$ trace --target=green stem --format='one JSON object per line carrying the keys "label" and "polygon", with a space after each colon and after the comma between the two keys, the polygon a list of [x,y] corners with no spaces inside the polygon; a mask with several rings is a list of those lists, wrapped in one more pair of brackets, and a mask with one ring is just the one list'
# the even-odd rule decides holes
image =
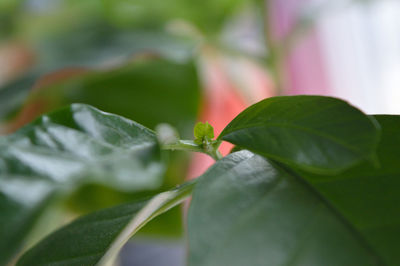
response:
{"label": "green stem", "polygon": [[211,154],[208,154],[216,161],[217,161],[223,158],[222,154],[218,151],[220,150],[213,150],[215,151]]}
{"label": "green stem", "polygon": [[200,145],[191,140],[180,140],[175,143],[169,144],[164,144],[162,145],[162,149],[167,150],[179,150],[196,152],[200,152],[206,154],[210,156],[215,160],[219,160],[223,157],[222,156],[218,149],[218,145],[214,145],[210,143],[205,145]]}
{"label": "green stem", "polygon": [[164,144],[162,145],[162,149],[169,150],[180,150],[197,152],[201,152],[205,153],[205,152],[201,146],[202,145],[199,145],[190,140],[179,140],[175,143],[169,144]]}

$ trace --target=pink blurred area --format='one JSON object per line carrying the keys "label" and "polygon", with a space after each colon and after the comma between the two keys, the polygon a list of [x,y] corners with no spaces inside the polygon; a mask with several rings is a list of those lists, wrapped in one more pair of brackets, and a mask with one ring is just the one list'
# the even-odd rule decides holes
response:
{"label": "pink blurred area", "polygon": [[[331,92],[329,88],[329,83],[324,65],[320,42],[318,37],[318,33],[315,29],[310,31],[305,38],[300,38],[290,51],[284,60],[283,71],[285,82],[284,94],[292,95],[295,94],[310,94],[329,95]],[[281,41],[287,38],[293,31],[300,19],[301,13],[307,3],[312,2],[309,0],[271,0],[269,8],[270,12],[269,14],[272,32],[273,36],[277,41]]]}
{"label": "pink blurred area", "polygon": [[329,83],[327,79],[326,71],[323,66],[323,60],[321,56],[321,52],[318,40],[314,32],[310,37],[301,41],[297,47],[291,52],[285,62],[287,70],[288,80],[285,92],[289,95],[298,94],[310,94],[327,95],[331,94]]}
{"label": "pink blurred area", "polygon": [[[245,60],[236,62],[236,67],[240,70],[235,73],[241,73],[234,77],[223,64],[223,58],[213,53],[209,54],[206,53],[202,65],[202,78],[204,86],[204,100],[199,121],[208,121],[214,128],[216,138],[231,120],[247,107],[256,102],[275,95],[273,85],[266,72],[259,66],[253,62]],[[197,153],[193,155],[192,163],[189,169],[188,178],[194,178],[205,172],[214,162],[208,155]],[[220,151],[224,155],[228,154],[234,145],[223,141],[220,147]],[[241,81],[241,88],[239,88],[238,81]]]}
{"label": "pink blurred area", "polygon": [[[223,59],[212,53],[205,54],[202,66],[205,91],[203,106],[199,121],[207,121],[214,127],[216,137],[230,121],[248,106],[265,98],[278,95],[273,84],[266,71],[250,61],[236,63],[240,70],[235,73],[240,73],[241,84],[246,83],[245,89],[238,89],[238,76],[231,77],[223,63]],[[285,75],[285,94],[328,94],[328,85],[321,60],[318,40],[313,36],[304,39],[294,48],[286,59],[282,70]],[[296,22],[297,12],[304,1],[271,1],[271,22],[274,37],[279,41],[287,36],[291,31]],[[209,156],[202,154],[194,154],[188,175],[189,178],[194,178],[205,172],[214,162]],[[223,142],[220,148],[221,154],[227,155],[233,146],[229,143]]]}
{"label": "pink blurred area", "polygon": [[308,20],[308,29],[298,38],[284,59],[282,72],[285,80],[283,93],[291,95],[296,94],[308,94],[329,95],[347,100],[367,113],[378,114],[400,114],[400,106],[400,46],[399,30],[400,24],[400,2],[396,0],[374,1],[363,1],[341,0],[334,1],[324,0],[269,0],[269,14],[273,38],[279,41],[287,39],[299,23]]}

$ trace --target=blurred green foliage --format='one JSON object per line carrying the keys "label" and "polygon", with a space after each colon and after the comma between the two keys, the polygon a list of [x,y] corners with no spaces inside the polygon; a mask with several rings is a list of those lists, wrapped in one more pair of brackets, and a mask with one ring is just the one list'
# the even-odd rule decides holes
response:
{"label": "blurred green foliage", "polygon": [[[193,62],[176,63],[165,59],[141,57],[126,66],[107,71],[91,71],[59,83],[43,88],[37,92],[32,94],[28,102],[40,101],[46,108],[42,110],[53,110],[70,103],[79,102],[90,104],[105,111],[119,114],[125,117],[130,118],[150,128],[154,129],[157,124],[166,122],[176,126],[182,136],[190,137],[192,128],[197,117],[200,95],[200,86],[195,66]],[[168,166],[163,185],[157,190],[138,193],[120,192],[105,186],[92,184],[83,187],[74,193],[68,201],[68,205],[71,209],[80,213],[84,213],[155,194],[155,193],[175,186],[184,180],[188,159],[185,153],[175,153],[170,156]],[[176,208],[171,212],[164,215],[145,228],[149,234],[179,235],[182,231],[181,226],[181,216],[180,209]]]}
{"label": "blurred green foliage", "polygon": [[[30,51],[34,53],[35,62],[29,69],[0,88],[0,119],[4,122],[14,121],[15,116],[21,116],[20,109],[32,105],[41,107],[32,111],[23,120],[28,122],[44,112],[51,111],[73,102],[87,103],[106,111],[122,115],[154,129],[157,124],[166,122],[176,127],[182,136],[190,137],[198,114],[200,99],[200,84],[195,58],[196,41],[185,36],[171,33],[166,30],[166,22],[177,14],[171,4],[167,10],[160,9],[159,3],[140,1],[122,3],[128,1],[65,1],[0,1],[1,41],[23,42]],[[66,203],[69,209],[80,214],[139,198],[146,197],[175,186],[183,181],[189,162],[187,154],[179,152],[169,155],[167,169],[162,186],[156,189],[138,193],[118,191],[108,186],[96,184],[88,184],[73,192]],[[171,212],[167,213],[144,230],[150,235],[179,235],[182,231],[181,212],[178,207]],[[82,73],[72,77],[58,80],[32,90],[31,89],[45,74],[64,69],[82,69]],[[129,7],[136,6],[140,12],[133,16]]]}
{"label": "blurred green foliage", "polygon": [[44,87],[32,93],[28,102],[39,100],[47,105],[49,109],[54,109],[66,104],[77,102],[87,103],[108,112],[115,113],[134,120],[152,129],[159,123],[169,123],[177,127],[181,134],[188,136],[184,131],[190,132],[197,116],[200,92],[200,86],[194,62],[177,63],[169,60],[144,56],[136,59],[132,62],[124,66],[108,70],[90,70],[64,81],[58,82],[52,85]]}

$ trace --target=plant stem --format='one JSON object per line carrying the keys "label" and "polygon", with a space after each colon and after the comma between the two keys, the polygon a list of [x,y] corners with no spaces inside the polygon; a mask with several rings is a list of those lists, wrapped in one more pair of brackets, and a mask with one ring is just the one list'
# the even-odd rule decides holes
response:
{"label": "plant stem", "polygon": [[222,156],[218,149],[218,145],[217,145],[210,143],[206,143],[202,145],[196,144],[194,141],[190,140],[178,140],[177,142],[170,144],[164,144],[162,145],[162,149],[167,150],[180,150],[196,152],[200,152],[206,154],[210,156],[215,160],[219,160],[223,157]]}
{"label": "plant stem", "polygon": [[216,161],[217,161],[223,158],[222,154],[218,151],[220,150],[213,150],[215,151],[211,154],[208,154]]}

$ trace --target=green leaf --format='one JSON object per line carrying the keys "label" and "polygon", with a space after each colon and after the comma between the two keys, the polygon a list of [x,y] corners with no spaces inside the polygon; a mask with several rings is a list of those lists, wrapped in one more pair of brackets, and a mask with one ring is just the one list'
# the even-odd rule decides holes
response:
{"label": "green leaf", "polygon": [[160,187],[165,168],[155,134],[148,129],[134,122],[119,116],[106,113],[87,105],[79,104],[75,104],[54,113],[42,117],[12,135],[0,138],[0,212],[2,216],[0,223],[0,264],[6,262],[18,249],[40,213],[53,195],[57,192],[69,192],[82,184],[93,183],[103,184],[124,191],[139,191],[155,189]]}
{"label": "green leaf", "polygon": [[203,123],[202,122],[198,122],[195,126],[194,128],[194,132],[195,142],[198,144],[202,144],[205,139],[206,141],[206,139],[210,141],[214,138],[214,130],[212,126],[207,122]]}
{"label": "green leaf", "polygon": [[324,265],[328,263],[332,265],[371,265],[378,260],[345,222],[310,189],[283,169],[275,166],[262,157],[246,151],[242,151],[230,155],[219,162],[204,175],[194,191],[189,213],[188,222],[189,246],[190,250],[189,265],[193,266],[218,265],[240,266],[245,265]]}
{"label": "green leaf", "polygon": [[282,162],[291,166],[317,173],[336,173],[344,170],[366,159],[373,160],[377,144],[379,140],[379,127],[375,120],[367,116],[357,109],[346,102],[334,98],[318,96],[281,96],[264,100],[248,108],[240,114],[226,127],[218,138],[229,142],[269,158]]}
{"label": "green leaf", "polygon": [[190,195],[195,182],[189,182],[173,190],[165,192],[155,196],[151,200],[121,205],[93,213],[82,217],[63,227],[47,237],[23,255],[17,265],[83,265],[81,266],[98,264],[102,265],[112,262],[122,247],[129,239],[134,234],[147,223],[155,217],[175,206],[183,201]]}
{"label": "green leaf", "polygon": [[188,218],[188,228],[190,253],[189,266],[206,265],[354,265],[400,265],[400,256],[397,243],[400,232],[400,195],[398,191],[400,184],[400,165],[397,160],[400,156],[400,116],[375,116],[382,127],[382,140],[377,149],[380,165],[379,169],[366,162],[337,175],[319,175],[301,171],[293,171],[280,163],[268,160],[247,151],[234,153],[219,161],[203,176],[194,190]]}
{"label": "green leaf", "polygon": [[399,162],[400,154],[400,116],[379,115],[375,117],[382,127],[382,139],[377,149],[377,153],[380,164],[379,168],[373,166],[367,163],[362,164],[336,176],[324,176],[301,172],[297,173],[306,180],[341,213],[366,240],[369,244],[382,258],[387,265],[400,265],[400,254],[398,251],[398,237],[400,234],[400,195],[399,191],[400,185],[400,166]]}

